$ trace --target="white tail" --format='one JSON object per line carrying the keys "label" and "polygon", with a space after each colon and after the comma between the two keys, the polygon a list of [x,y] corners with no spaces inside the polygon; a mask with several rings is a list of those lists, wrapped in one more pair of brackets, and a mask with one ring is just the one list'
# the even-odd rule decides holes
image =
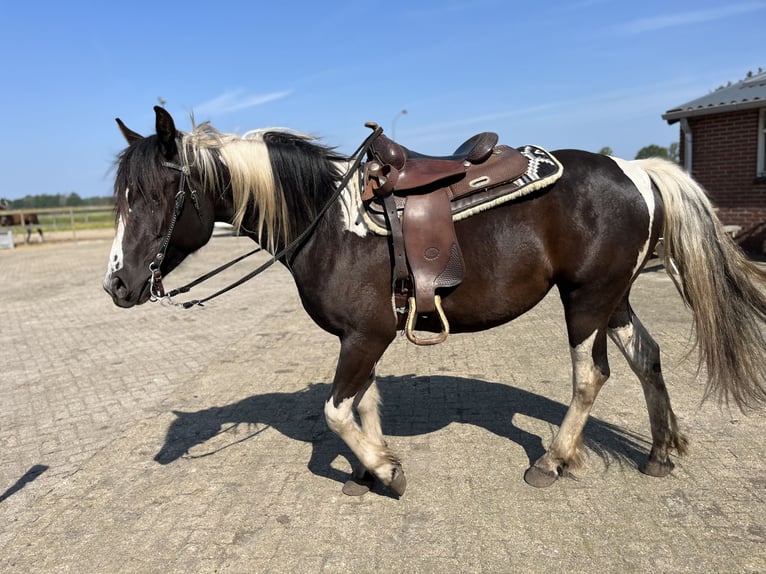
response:
{"label": "white tail", "polygon": [[673,162],[654,158],[634,162],[647,172],[658,189],[664,203],[664,248],[665,266],[685,301],[693,311],[696,335],[700,354],[700,364],[705,364],[709,373],[705,397],[712,395],[727,403],[732,399],[741,410],[766,404],[766,343],[763,327],[766,322],[766,272],[747,258],[723,229],[703,188]]}

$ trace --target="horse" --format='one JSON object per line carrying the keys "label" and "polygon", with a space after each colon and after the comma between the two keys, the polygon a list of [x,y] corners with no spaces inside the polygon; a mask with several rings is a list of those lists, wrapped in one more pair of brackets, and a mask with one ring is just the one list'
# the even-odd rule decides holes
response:
{"label": "horse", "polygon": [[[38,217],[36,213],[9,213],[0,215],[0,226],[7,227],[24,225],[26,228],[26,243],[30,242],[33,226],[37,226],[37,232],[40,236],[40,240],[44,242],[44,235],[39,223]],[[11,207],[8,200],[4,198],[0,200],[0,210],[7,210]]]}
{"label": "horse", "polygon": [[[709,376],[703,395],[746,410],[766,403],[766,343],[761,328],[766,320],[766,272],[748,259],[725,233],[702,187],[674,163],[659,158],[629,161],[569,148],[552,152],[564,168],[559,180],[517,201],[507,202],[454,223],[465,265],[463,282],[442,292],[442,305],[453,334],[476,332],[504,324],[536,306],[555,285],[562,303],[572,365],[572,400],[549,447],[523,474],[527,484],[546,488],[564,476],[575,476],[582,463],[583,430],[594,402],[610,374],[607,352],[608,339],[621,351],[640,381],[648,410],[652,445],[641,471],[656,478],[668,475],[674,467],[671,456],[685,454],[688,442],[671,407],[660,362],[660,348],[631,308],[629,290],[662,239],[664,263],[686,305],[692,309],[700,364]],[[406,481],[401,460],[383,438],[375,366],[400,329],[393,296],[393,255],[388,236],[371,233],[360,213],[358,178],[344,176],[352,160],[309,135],[282,129],[257,130],[241,136],[220,132],[207,121],[187,132],[178,131],[170,113],[155,106],[155,134],[144,137],[116,119],[128,146],[117,158],[114,187],[116,231],[102,285],[117,306],[127,308],[158,298],[157,282],[210,239],[215,221],[227,221],[277,257],[293,276],[304,309],[319,327],[339,338],[340,352],[324,414],[327,426],[343,440],[358,460],[343,491],[348,494],[363,494],[376,478],[397,497],[405,493]],[[441,328],[438,318],[418,317],[418,329],[438,333]],[[182,201],[188,190],[193,201]]]}

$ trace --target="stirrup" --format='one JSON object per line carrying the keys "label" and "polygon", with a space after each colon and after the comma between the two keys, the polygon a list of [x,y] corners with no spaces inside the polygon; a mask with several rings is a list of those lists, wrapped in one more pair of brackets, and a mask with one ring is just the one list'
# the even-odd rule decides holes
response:
{"label": "stirrup", "polygon": [[449,334],[449,324],[442,307],[441,303],[441,299],[439,295],[434,295],[434,301],[435,307],[441,324],[442,330],[439,334],[431,338],[422,338],[417,336],[415,332],[415,328],[417,320],[417,307],[415,297],[409,297],[409,311],[405,331],[407,337],[412,343],[423,346],[439,344],[445,340]]}

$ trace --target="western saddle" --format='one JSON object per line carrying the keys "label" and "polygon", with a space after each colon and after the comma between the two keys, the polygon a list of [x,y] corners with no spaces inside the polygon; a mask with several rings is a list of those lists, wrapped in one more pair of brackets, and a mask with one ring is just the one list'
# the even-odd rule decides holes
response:
{"label": "western saddle", "polygon": [[[382,202],[392,239],[393,257],[393,288],[397,314],[400,319],[400,329],[406,314],[403,327],[409,340],[418,345],[429,345],[443,342],[449,334],[449,324],[442,307],[441,297],[435,290],[455,287],[463,281],[464,262],[454,229],[451,201],[517,179],[526,172],[528,161],[520,152],[507,146],[497,146],[498,136],[491,132],[482,132],[467,140],[448,156],[430,156],[412,151],[386,137],[375,123],[366,123],[367,127],[381,132],[372,142],[364,169],[362,199],[365,203]],[[441,333],[426,339],[415,332],[418,315],[426,316],[436,312],[441,326]]]}

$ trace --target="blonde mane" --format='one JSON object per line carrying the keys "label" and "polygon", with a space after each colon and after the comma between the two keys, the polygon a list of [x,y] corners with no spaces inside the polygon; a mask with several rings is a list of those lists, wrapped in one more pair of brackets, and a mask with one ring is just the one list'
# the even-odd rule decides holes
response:
{"label": "blonde mane", "polygon": [[[255,233],[266,242],[265,248],[273,250],[279,238],[286,242],[291,232],[289,216],[284,191],[274,176],[264,133],[287,130],[273,128],[248,132],[243,136],[220,132],[207,122],[194,127],[190,133],[182,133],[180,152],[183,163],[199,173],[204,189],[220,194],[227,190],[223,186],[230,185],[235,213],[232,223],[236,229]],[[246,211],[254,205],[258,207],[255,229],[244,228]],[[229,174],[229,182],[222,172],[224,165]],[[301,134],[303,139],[313,139],[308,136]]]}

